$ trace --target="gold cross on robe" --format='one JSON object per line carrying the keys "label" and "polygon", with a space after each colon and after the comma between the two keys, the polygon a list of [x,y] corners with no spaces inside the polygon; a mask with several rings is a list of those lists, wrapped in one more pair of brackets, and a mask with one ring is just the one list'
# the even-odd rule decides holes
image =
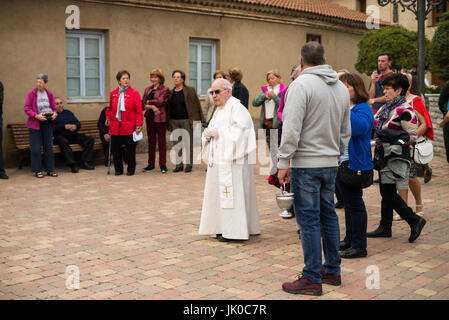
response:
{"label": "gold cross on robe", "polygon": [[225,191],[223,192],[226,196],[226,198],[228,198],[228,194],[230,194],[230,192],[228,192],[227,187],[226,185],[225,187]]}

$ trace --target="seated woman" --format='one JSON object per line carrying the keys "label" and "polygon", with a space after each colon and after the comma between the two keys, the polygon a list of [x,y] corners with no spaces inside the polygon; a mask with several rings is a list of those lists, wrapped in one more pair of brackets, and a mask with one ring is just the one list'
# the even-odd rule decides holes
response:
{"label": "seated woman", "polygon": [[386,133],[395,134],[398,136],[404,131],[406,138],[410,137],[408,143],[412,143],[416,140],[417,134],[417,119],[412,107],[407,102],[405,96],[409,86],[409,82],[406,76],[402,74],[392,74],[383,80],[384,93],[387,101],[376,113],[374,125],[375,129],[374,136],[376,143],[375,158],[377,163],[384,163],[375,168],[379,171],[379,183],[380,193],[382,197],[381,204],[381,220],[378,228],[372,232],[367,233],[367,237],[371,238],[380,237],[392,237],[391,230],[394,210],[409,224],[411,231],[408,241],[413,242],[418,238],[426,222],[426,220],[415,213],[404,201],[397,192],[397,189],[401,190],[408,189],[409,172],[410,164],[410,147],[401,135],[394,147],[402,147],[400,155],[390,150],[392,155],[385,157],[387,144],[381,141],[380,136],[386,136]]}

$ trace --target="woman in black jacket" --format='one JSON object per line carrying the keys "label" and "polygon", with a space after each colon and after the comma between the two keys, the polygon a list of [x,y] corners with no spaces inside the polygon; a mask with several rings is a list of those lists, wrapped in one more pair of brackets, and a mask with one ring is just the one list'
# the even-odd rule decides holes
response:
{"label": "woman in black jacket", "polygon": [[239,69],[235,67],[230,69],[229,68],[228,74],[229,72],[229,81],[233,84],[232,91],[232,96],[240,100],[240,101],[248,110],[249,97],[249,93],[246,87],[241,82],[243,75],[240,69]]}

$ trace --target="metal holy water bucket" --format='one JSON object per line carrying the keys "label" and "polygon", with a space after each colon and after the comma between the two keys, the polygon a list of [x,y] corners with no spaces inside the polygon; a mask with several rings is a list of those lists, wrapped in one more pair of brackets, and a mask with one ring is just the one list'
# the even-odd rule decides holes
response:
{"label": "metal holy water bucket", "polygon": [[294,201],[294,193],[287,192],[283,191],[285,190],[285,185],[284,183],[284,188],[281,188],[281,193],[276,194],[276,201],[280,209],[284,210],[283,211],[281,215],[288,215],[288,210],[292,205]]}

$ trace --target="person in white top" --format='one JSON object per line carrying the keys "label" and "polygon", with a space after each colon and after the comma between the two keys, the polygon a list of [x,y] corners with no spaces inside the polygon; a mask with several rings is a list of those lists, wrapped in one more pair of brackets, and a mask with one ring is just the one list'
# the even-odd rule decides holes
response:
{"label": "person in white top", "polygon": [[252,156],[256,148],[256,138],[253,123],[249,112],[239,100],[232,96],[232,84],[227,80],[221,78],[214,81],[211,88],[211,92],[214,103],[217,107],[207,128],[203,132],[202,141],[203,158],[208,165],[202,210],[199,229],[199,235],[214,235],[219,241],[224,242],[234,240],[248,240],[250,235],[256,235],[260,233],[259,218],[255,190],[252,160]]}

